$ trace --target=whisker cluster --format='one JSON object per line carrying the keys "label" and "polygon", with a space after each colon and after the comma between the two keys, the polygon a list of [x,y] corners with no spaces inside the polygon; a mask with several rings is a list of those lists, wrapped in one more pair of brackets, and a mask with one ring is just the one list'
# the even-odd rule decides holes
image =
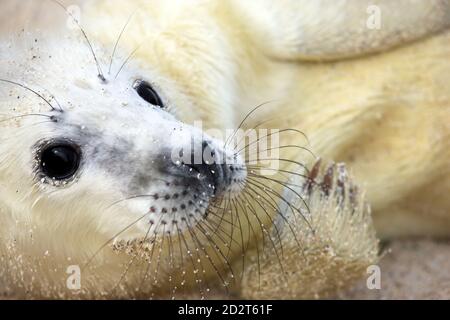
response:
{"label": "whisker cluster", "polygon": [[[120,277],[115,285],[114,290],[126,285],[128,277],[140,277],[140,286],[135,291],[144,296],[159,297],[169,297],[173,299],[192,298],[192,291],[197,292],[200,299],[219,296],[233,296],[233,287],[240,284],[250,256],[256,257],[258,274],[261,272],[260,260],[267,248],[274,253],[274,257],[283,271],[283,239],[287,231],[292,233],[300,252],[304,252],[305,248],[292,226],[290,216],[300,217],[305,225],[311,227],[311,217],[304,212],[309,212],[307,200],[302,199],[308,183],[315,183],[307,179],[311,174],[304,163],[280,157],[277,161],[297,167],[292,170],[283,165],[280,170],[246,162],[247,175],[244,181],[238,182],[243,190],[238,194],[225,193],[219,197],[208,199],[201,194],[195,195],[197,200],[177,212],[182,217],[171,221],[163,213],[156,219],[150,221],[145,237],[131,241],[117,240],[121,234],[140,221],[151,216],[152,212],[148,212],[106,242],[95,254],[96,255],[108,245],[119,253],[126,253],[130,257]],[[292,149],[313,154],[304,146],[287,144],[276,147],[272,146],[266,148],[283,150]],[[114,205],[140,197],[151,197],[155,195],[136,195],[114,202]],[[294,129],[279,130],[286,134],[304,134]],[[287,190],[297,198],[294,202],[283,194]],[[246,150],[249,144],[242,148],[235,148],[236,155]],[[264,175],[259,172],[266,169],[274,172],[270,175]],[[203,217],[193,213],[204,212]],[[298,208],[298,203],[303,203],[302,207]],[[282,212],[282,207],[288,209]],[[244,121],[239,126],[244,126]]]}

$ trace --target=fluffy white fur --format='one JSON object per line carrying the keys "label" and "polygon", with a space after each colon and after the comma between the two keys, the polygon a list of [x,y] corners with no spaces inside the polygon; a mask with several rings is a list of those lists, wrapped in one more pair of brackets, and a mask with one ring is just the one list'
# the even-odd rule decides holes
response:
{"label": "fluffy white fur", "polygon": [[[83,296],[97,296],[105,292],[112,296],[121,296],[121,292],[110,291],[119,281],[130,260],[128,255],[113,254],[111,247],[98,251],[111,239],[114,243],[139,239],[169,231],[176,232],[171,223],[185,213],[173,213],[166,218],[149,212],[150,206],[156,209],[178,207],[180,200],[164,200],[163,205],[151,196],[159,193],[159,198],[177,193],[181,196],[184,187],[171,184],[178,178],[158,169],[160,162],[172,164],[172,150],[189,149],[192,137],[195,141],[209,138],[202,131],[179,121],[168,111],[175,107],[168,97],[175,96],[176,85],[153,70],[126,66],[117,80],[110,78],[104,84],[97,76],[97,70],[90,51],[78,42],[81,38],[64,37],[48,41],[39,33],[29,34],[23,33],[2,43],[0,52],[3,65],[3,78],[21,85],[1,81],[1,132],[2,140],[0,163],[1,191],[2,280],[7,292],[21,293],[30,292],[32,297],[67,295],[66,270],[69,265],[83,266]],[[73,179],[63,183],[41,175],[37,158],[40,143],[60,138],[76,142],[82,150],[81,170]],[[139,97],[133,88],[136,79],[149,79],[159,91],[167,107],[163,110],[149,105]],[[143,274],[131,271],[132,285],[137,286]],[[223,142],[210,139],[216,151],[222,150]],[[195,213],[192,219],[201,219],[204,209]],[[203,194],[200,202],[209,203],[210,196]],[[167,220],[168,227],[164,229],[157,222]],[[179,231],[184,231],[187,226],[179,221]],[[145,284],[137,294],[150,290]],[[134,294],[134,289],[125,291],[128,296]],[[158,285],[151,284],[152,291],[156,291]],[[35,89],[42,98],[30,91]],[[234,179],[244,174],[236,173]],[[161,278],[166,277],[164,269]]]}
{"label": "fluffy white fur", "polygon": [[[147,1],[133,1],[126,5],[113,2],[96,1],[86,7],[85,20],[92,34],[105,43],[113,43],[120,30],[116,21],[124,21],[138,8],[122,39],[121,46],[130,52],[140,46],[133,58],[156,68],[176,81],[184,91],[195,100],[195,108],[180,117],[188,122],[201,118],[213,127],[225,128],[237,123],[254,107],[264,102],[272,102],[252,117],[246,126],[251,127],[270,119],[266,126],[274,128],[297,128],[308,136],[311,149],[318,155],[349,164],[358,180],[367,188],[368,199],[372,206],[377,230],[382,237],[415,236],[426,235],[447,236],[450,229],[449,200],[445,192],[450,187],[448,154],[450,101],[448,79],[450,64],[447,58],[450,50],[448,29],[450,6],[447,0],[425,1],[355,1],[328,2],[313,1],[238,1],[234,2],[202,1],[189,2],[167,1],[157,4]],[[366,9],[374,3],[381,8],[381,30],[363,28],[370,15]],[[288,158],[300,158],[302,154],[286,152]],[[313,63],[309,60],[336,60]]]}
{"label": "fluffy white fur", "polygon": [[[310,140],[309,148],[323,157],[347,162],[367,190],[367,197],[373,207],[376,226],[381,236],[420,235],[447,235],[450,229],[449,200],[441,191],[450,188],[448,157],[450,129],[446,120],[450,114],[449,61],[449,32],[431,35],[448,27],[449,1],[378,1],[385,23],[378,33],[364,29],[360,24],[367,16],[365,1],[334,2],[325,9],[306,1],[261,2],[177,1],[141,1],[90,1],[83,11],[83,20],[89,35],[95,35],[94,49],[112,47],[124,23],[135,12],[119,44],[120,50],[112,70],[119,70],[129,53],[131,59],[114,83],[105,86],[98,83],[95,66],[82,38],[47,44],[33,44],[29,37],[25,50],[4,43],[1,53],[8,62],[5,77],[50,89],[78,114],[77,119],[103,129],[107,145],[114,146],[119,135],[127,135],[128,128],[117,129],[124,122],[132,127],[143,121],[152,122],[157,113],[145,117],[124,111],[116,112],[110,107],[126,103],[137,109],[141,104],[130,92],[130,84],[138,73],[162,88],[176,118],[188,124],[200,119],[210,128],[233,129],[259,103],[271,101],[244,124],[249,129],[267,120],[270,128],[294,128],[304,131]],[[3,271],[13,291],[20,282],[23,290],[45,295],[68,294],[64,286],[66,260],[81,262],[132,218],[122,210],[106,210],[105,205],[120,198],[115,172],[100,172],[97,167],[65,191],[51,192],[33,181],[31,148],[42,136],[50,134],[47,125],[26,130],[36,119],[25,118],[1,123],[7,143],[2,144],[1,172],[3,236],[8,247],[2,249],[18,258]],[[249,254],[243,287],[233,288],[233,292],[244,297],[315,297],[328,294],[364,272],[366,266],[376,261],[376,241],[361,193],[358,198],[359,208],[335,205],[339,192],[326,199],[321,188],[315,188],[307,200],[312,214],[324,220],[311,226],[317,233],[311,238],[301,221],[292,222],[297,235],[310,251],[299,250],[291,229],[280,240],[288,253],[283,263],[274,263],[275,248],[254,246],[253,255]],[[85,288],[85,295],[95,295],[111,288],[129,260],[129,255],[108,251],[96,259],[96,269]],[[27,111],[45,104],[15,87],[2,86],[2,109]],[[163,291],[168,282],[145,285],[137,294],[134,290],[141,274],[132,266],[122,296]],[[305,153],[284,150],[281,157],[312,163]],[[258,290],[261,279],[274,289],[285,288],[279,283],[293,283],[289,290]],[[283,135],[282,144],[302,144],[301,136]],[[168,130],[146,128],[149,135],[164,135]],[[30,41],[34,48],[46,48],[33,59]],[[108,53],[98,51],[101,63],[108,62]],[[257,266],[264,267],[257,281],[254,276]],[[22,275],[27,281],[18,281],[10,275]],[[238,265],[239,248],[232,248]],[[313,63],[303,60],[333,60],[329,62]],[[174,121],[161,116],[161,123]],[[287,271],[287,277],[279,278],[280,272]],[[34,241],[23,229],[32,231]],[[206,271],[214,278],[213,267]],[[141,228],[134,236],[144,234]],[[124,210],[132,213],[136,207]],[[167,273],[161,279],[169,281]],[[326,19],[328,28],[322,28]]]}

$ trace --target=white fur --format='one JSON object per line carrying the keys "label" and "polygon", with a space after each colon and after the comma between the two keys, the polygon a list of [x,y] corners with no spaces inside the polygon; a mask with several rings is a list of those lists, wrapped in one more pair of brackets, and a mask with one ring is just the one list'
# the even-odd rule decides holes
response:
{"label": "white fur", "polygon": [[[448,187],[448,124],[449,96],[448,33],[430,36],[448,27],[449,2],[445,0],[427,1],[376,1],[386,15],[385,27],[378,32],[368,32],[360,21],[367,18],[366,1],[338,1],[328,7],[326,2],[296,1],[271,2],[215,1],[108,1],[91,1],[82,13],[89,34],[95,36],[94,48],[113,46],[121,27],[135,10],[139,8],[126,30],[113,69],[117,71],[128,54],[133,53],[130,62],[116,80],[103,86],[96,77],[96,68],[83,38],[38,45],[30,38],[24,50],[8,45],[0,53],[7,62],[6,77],[50,89],[70,112],[71,121],[100,129],[103,133],[101,143],[109,148],[120,146],[116,128],[120,127],[120,136],[127,141],[138,141],[136,153],[130,157],[133,168],[141,167],[146,152],[151,149],[142,137],[151,135],[150,143],[157,149],[167,142],[167,134],[175,126],[196,130],[157,110],[149,110],[130,88],[137,74],[155,83],[176,117],[187,124],[202,119],[209,128],[234,129],[252,108],[263,102],[275,100],[244,124],[247,129],[271,118],[270,128],[297,128],[307,133],[314,151],[324,156],[349,162],[366,186],[382,235],[448,234],[448,200],[437,191]],[[3,123],[7,143],[1,145],[2,211],[6,226],[0,234],[7,239],[4,251],[17,258],[7,273],[9,284],[16,285],[26,265],[33,271],[24,273],[27,278],[37,276],[54,280],[49,287],[42,281],[20,282],[27,291],[36,284],[50,290],[41,294],[67,293],[64,286],[66,259],[79,264],[108,238],[142,212],[146,204],[142,199],[110,208],[105,205],[120,198],[130,174],[121,170],[111,173],[119,161],[102,167],[100,163],[84,168],[86,174],[66,189],[49,193],[53,186],[41,185],[32,180],[32,147],[37,140],[56,132],[47,125],[24,129],[36,119],[25,118]],[[312,196],[312,217],[316,212],[327,221],[317,226],[319,242],[309,243],[343,250],[342,263],[335,264],[320,248],[309,259],[323,258],[319,264],[327,267],[327,275],[303,273],[290,263],[289,271],[318,286],[307,293],[294,290],[289,296],[302,297],[326,287],[329,292],[349,265],[355,266],[349,278],[359,275],[366,265],[376,260],[376,245],[369,216],[360,212],[362,220],[349,218],[351,211],[345,210],[344,219],[336,218],[340,211],[331,200],[322,204],[320,194]],[[119,250],[117,257],[108,252],[96,256],[99,268],[88,280],[87,293],[93,288],[101,291],[111,287],[130,258]],[[48,106],[34,96],[10,86],[2,86],[2,106],[10,115],[20,108],[29,113],[29,106],[39,107],[42,113]],[[171,273],[162,267],[158,283],[145,283],[142,293],[164,288],[171,276],[184,277],[182,272]],[[57,56],[49,60],[42,53],[30,63],[31,46],[46,48]],[[145,230],[138,225],[121,236],[120,240],[139,239]],[[302,254],[287,236],[289,253],[286,261],[296,261]],[[267,277],[271,282],[274,256],[270,249],[265,257],[268,267]],[[139,270],[132,266],[128,285],[141,281]],[[272,217],[265,217],[264,221],[248,221],[248,225],[272,226]],[[303,161],[305,155],[293,150],[285,153],[287,158]],[[301,144],[297,135],[283,139],[284,144]],[[99,60],[107,65],[109,52],[99,52]],[[335,220],[343,229],[338,235],[330,225]],[[304,60],[332,60],[326,63],[310,63]],[[248,295],[254,294],[249,285],[242,292]],[[182,135],[171,133],[182,146]],[[233,258],[239,255],[239,248],[232,247]],[[210,245],[208,253],[218,253],[217,248]],[[128,296],[136,289],[133,285],[124,294]],[[189,276],[195,285],[196,269]],[[342,244],[340,234],[349,235]],[[430,184],[434,192],[424,193]],[[205,274],[214,274],[211,265]],[[403,12],[402,4],[412,5]],[[97,276],[102,276],[103,282],[95,282]],[[71,215],[58,215],[60,210]],[[255,270],[255,263],[248,270]]]}
{"label": "white fur", "polygon": [[[57,110],[53,111],[45,101],[22,87],[4,82],[0,83],[1,98],[0,103],[1,116],[0,135],[4,138],[0,147],[0,171],[1,251],[7,261],[18,254],[26,262],[2,261],[4,265],[23,270],[32,265],[36,272],[25,272],[25,280],[19,281],[7,269],[2,277],[15,290],[32,291],[34,296],[44,295],[67,294],[65,268],[71,264],[83,266],[109,239],[119,242],[144,238],[170,231],[176,233],[171,221],[178,220],[181,231],[188,227],[179,220],[191,211],[200,221],[211,199],[209,195],[199,193],[200,200],[195,200],[197,204],[205,203],[202,210],[194,213],[192,208],[174,213],[170,211],[196,192],[192,189],[183,201],[181,194],[187,187],[172,185],[178,178],[159,171],[157,163],[174,164],[170,151],[190,146],[191,138],[201,142],[209,138],[218,153],[224,143],[208,137],[200,130],[182,123],[167,111],[175,108],[168,97],[182,96],[170,80],[158,75],[156,71],[127,64],[118,78],[105,74],[107,82],[102,82],[98,77],[94,59],[82,38],[68,37],[47,41],[42,34],[22,34],[8,42],[2,42],[0,50],[5,68],[1,77],[22,84],[42,94]],[[75,141],[82,150],[81,168],[74,179],[62,184],[48,177],[40,177],[36,169],[36,146],[39,142],[60,138]],[[102,260],[100,270],[88,270],[85,283],[100,275],[104,280],[95,283],[97,295],[110,282],[117,282],[129,258],[125,255],[115,255],[109,247],[95,255],[94,267]],[[132,87],[137,78],[153,82],[168,109],[162,110],[145,102]],[[30,116],[26,114],[39,114],[57,117],[57,122],[49,121],[48,117]],[[181,196],[177,199],[161,200],[166,194],[173,196],[177,191]],[[53,271],[43,279],[31,280],[27,277],[41,277],[48,269]],[[87,294],[92,294],[90,284],[82,287]],[[165,217],[160,212],[162,206],[169,209]],[[151,206],[157,207],[157,213],[148,212]],[[167,220],[168,227],[163,229],[160,222]],[[102,58],[107,55],[98,49],[97,55]],[[43,267],[36,262],[44,256]],[[159,194],[159,199],[153,199],[153,194]]]}

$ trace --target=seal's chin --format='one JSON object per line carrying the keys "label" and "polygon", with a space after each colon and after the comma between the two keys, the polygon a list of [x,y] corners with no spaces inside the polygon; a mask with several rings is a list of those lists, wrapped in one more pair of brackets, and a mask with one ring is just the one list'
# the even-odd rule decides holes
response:
{"label": "seal's chin", "polygon": [[153,184],[146,191],[147,197],[133,199],[133,212],[137,212],[132,216],[143,216],[140,220],[136,222],[137,232],[132,232],[128,236],[124,233],[114,241],[113,248],[119,251],[127,251],[138,246],[153,246],[154,242],[166,237],[175,237],[192,231],[197,232],[199,228],[203,232],[212,225],[220,226],[221,222],[226,221],[227,212],[224,208],[240,195],[245,186],[247,173],[245,165],[221,165],[220,179],[206,178],[200,175],[193,177],[170,176]]}
{"label": "seal's chin", "polygon": [[163,256],[171,263],[182,258],[183,253],[178,258],[173,251],[175,247],[183,246],[189,252],[191,246],[197,248],[202,243],[207,243],[210,238],[214,236],[214,228],[221,228],[220,224],[228,219],[229,204],[237,197],[244,188],[245,180],[245,174],[241,172],[231,179],[232,183],[217,193],[211,188],[201,188],[199,185],[176,191],[172,189],[162,196],[158,196],[151,208],[147,218],[139,223],[143,234],[125,239],[116,239],[109,245],[115,253],[124,253],[133,257],[150,262],[158,256]]}

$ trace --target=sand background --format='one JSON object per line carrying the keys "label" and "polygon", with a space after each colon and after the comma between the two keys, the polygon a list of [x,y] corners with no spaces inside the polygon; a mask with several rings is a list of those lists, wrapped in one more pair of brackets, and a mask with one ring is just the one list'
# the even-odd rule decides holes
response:
{"label": "sand background", "polygon": [[[350,290],[340,293],[339,298],[352,299],[450,299],[450,240],[411,239],[393,241],[383,244],[384,255],[379,265],[381,269],[381,290],[368,290],[364,279]],[[5,38],[13,32],[23,29],[36,28],[52,30],[63,27],[68,18],[56,5],[46,0],[0,0],[0,40]],[[79,4],[84,0],[60,0],[65,5]]]}

